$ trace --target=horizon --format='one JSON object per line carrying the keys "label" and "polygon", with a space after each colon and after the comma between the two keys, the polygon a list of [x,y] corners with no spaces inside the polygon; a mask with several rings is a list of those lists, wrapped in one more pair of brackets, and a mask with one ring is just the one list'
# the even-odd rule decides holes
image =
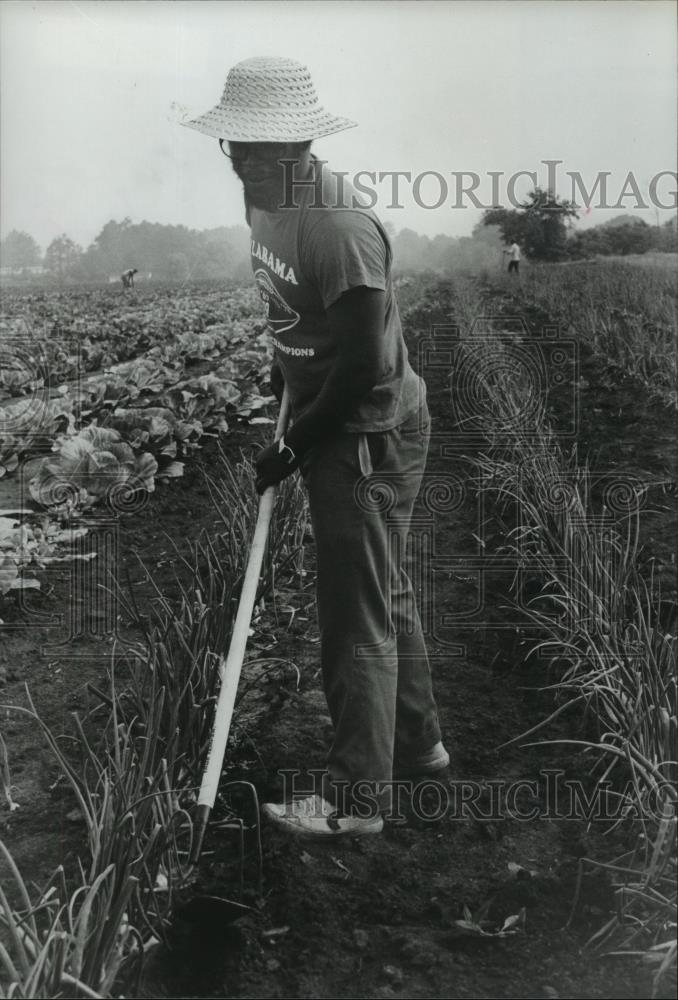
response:
{"label": "horizon", "polygon": [[[218,102],[229,66],[259,52],[286,53],[309,66],[322,105],[359,123],[358,127],[313,143],[316,154],[352,176],[373,172],[378,195],[375,209],[384,222],[428,236],[467,237],[482,215],[473,198],[487,205],[514,179],[515,197],[520,200],[534,184],[520,173],[532,170],[543,188],[549,183],[548,161],[559,161],[556,195],[570,199],[574,173],[589,194],[607,173],[610,207],[593,206],[580,212],[579,230],[629,213],[654,226],[674,215],[675,185],[665,173],[676,169],[675,2],[586,2],[518,0],[510,5],[488,0],[471,5],[459,2],[325,4],[218,3],[114,0],[25,4],[8,0],[0,3],[1,159],[1,236],[13,230],[29,232],[43,249],[62,232],[86,249],[108,220],[151,221],[199,230],[245,225],[240,185],[213,141],[179,124],[184,114],[201,114]],[[400,177],[400,199],[393,196],[394,172],[410,173],[410,180]],[[635,207],[634,184],[647,207]],[[660,173],[654,202],[648,193]]]}
{"label": "horizon", "polygon": [[[205,229],[197,229],[178,223],[162,223],[148,219],[134,220],[129,218],[130,226],[155,225],[177,228],[184,228],[191,232],[198,234],[213,232],[219,229],[241,230],[244,238],[249,239],[249,229],[245,223],[235,223],[231,225],[220,225]],[[473,238],[472,234],[453,235],[446,233],[438,233],[431,236],[417,231],[408,226],[404,226],[401,230],[395,229],[390,233],[391,239],[397,239],[402,232],[413,232],[416,236],[428,239],[431,243],[440,238],[456,241]],[[622,218],[628,219],[630,222],[646,220],[637,220],[629,213],[619,213],[618,215],[596,225],[605,227]],[[106,220],[102,227],[111,222],[119,226],[129,217],[125,219],[114,219]],[[574,232],[583,232],[585,227],[577,228],[576,219],[569,228]],[[85,246],[79,245],[82,252],[86,252],[93,246],[94,240]],[[38,243],[41,254],[43,258],[48,247]],[[71,235],[67,233],[57,233],[51,242],[62,237]],[[2,237],[3,241],[9,233],[3,233]],[[590,226],[585,228],[590,229],[595,227]],[[33,238],[33,234],[26,233]],[[18,232],[28,232],[24,230]],[[99,235],[100,231],[95,236]]]}

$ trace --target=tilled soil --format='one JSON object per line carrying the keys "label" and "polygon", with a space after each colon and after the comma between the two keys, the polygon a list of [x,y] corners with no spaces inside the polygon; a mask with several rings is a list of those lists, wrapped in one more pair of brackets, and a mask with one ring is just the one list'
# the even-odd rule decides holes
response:
{"label": "tilled soil", "polygon": [[[599,956],[584,945],[615,909],[606,872],[588,867],[578,886],[581,858],[610,859],[624,844],[602,836],[607,826],[553,814],[553,782],[579,781],[589,790],[588,760],[560,747],[526,746],[517,738],[551,712],[552,702],[535,688],[551,679],[544,663],[527,664],[519,616],[510,606],[511,567],[492,559],[506,526],[498,512],[482,506],[472,486],[474,443],[459,438],[445,370],[425,371],[434,429],[427,476],[442,481],[452,473],[458,490],[417,511],[414,537],[431,540],[431,583],[420,590],[444,738],[452,760],[449,772],[403,799],[402,821],[391,820],[381,835],[325,846],[287,838],[263,826],[263,891],[256,884],[256,833],[248,831],[244,894],[252,913],[230,925],[213,918],[198,925],[178,920],[173,949],[154,953],[139,996],[201,997],[647,997],[649,976],[634,960]],[[225,778],[252,781],[262,801],[283,791],[280,771],[299,771],[298,782],[310,781],[309,769],[320,768],[331,731],[322,693],[312,601],[312,545],[304,589],[283,596],[298,612],[289,616],[269,601],[257,621],[256,632],[291,668],[256,686],[239,708]],[[1,702],[25,704],[25,682],[45,720],[57,730],[68,726],[68,713],[91,705],[87,682],[98,684],[114,647],[111,635],[100,635],[90,616],[76,616],[71,570],[67,565],[49,572],[47,593],[28,608],[2,608],[7,627],[0,662]],[[57,772],[33,724],[8,710],[2,713],[17,811],[0,815],[1,834],[23,869],[39,883],[60,863],[72,864],[83,838],[70,801],[53,785]],[[669,474],[670,422],[663,410],[582,348],[578,370],[581,454],[595,454],[595,469],[628,468],[653,484]],[[171,537],[180,547],[216,522],[215,513],[197,463],[184,479],[163,483],[142,508],[118,523],[118,574],[128,578],[140,608],[153,596],[142,562],[160,589],[172,593],[174,574]],[[202,884],[215,893],[238,895],[236,845],[230,833],[209,833],[203,863]],[[643,531],[649,554],[671,573],[671,519],[676,495],[653,485]],[[583,721],[567,713],[537,738],[580,734]],[[252,438],[245,428],[225,438],[226,453],[234,462]],[[483,936],[456,923],[463,918],[493,932],[517,916],[518,933]],[[39,616],[67,614],[84,626],[79,637]],[[414,332],[426,337],[429,322],[449,322],[444,301]],[[119,642],[136,638],[122,606],[117,609]],[[207,446],[201,460],[209,469],[215,456]],[[245,796],[232,798],[252,818]],[[568,406],[566,393],[553,405]]]}

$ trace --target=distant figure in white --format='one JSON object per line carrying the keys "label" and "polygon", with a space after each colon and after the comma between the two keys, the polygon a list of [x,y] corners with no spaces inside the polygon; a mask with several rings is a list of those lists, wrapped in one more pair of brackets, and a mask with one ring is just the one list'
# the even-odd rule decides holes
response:
{"label": "distant figure in white", "polygon": [[521,259],[521,251],[519,245],[514,241],[509,248],[504,249],[503,253],[509,255],[508,270],[509,273],[514,273],[518,274],[519,270],[519,263]]}
{"label": "distant figure in white", "polygon": [[122,273],[121,278],[123,286],[123,289],[134,288],[134,275],[138,273],[138,269],[134,268],[130,268]]}

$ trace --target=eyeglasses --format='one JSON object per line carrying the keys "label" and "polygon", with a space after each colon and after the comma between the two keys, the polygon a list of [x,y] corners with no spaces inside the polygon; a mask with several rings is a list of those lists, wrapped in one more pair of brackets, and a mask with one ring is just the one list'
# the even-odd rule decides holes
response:
{"label": "eyeglasses", "polygon": [[[263,162],[276,161],[286,156],[288,148],[286,143],[261,143],[229,142],[219,138],[219,145],[223,154],[233,162],[243,162],[248,159]],[[230,147],[230,151],[227,150],[226,146]]]}

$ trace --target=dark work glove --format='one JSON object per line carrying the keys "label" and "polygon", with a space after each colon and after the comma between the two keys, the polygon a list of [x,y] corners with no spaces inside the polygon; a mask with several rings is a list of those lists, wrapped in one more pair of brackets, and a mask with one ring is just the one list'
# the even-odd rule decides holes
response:
{"label": "dark work glove", "polygon": [[298,468],[298,459],[287,445],[281,452],[279,442],[275,443],[261,451],[256,458],[256,473],[255,486],[258,493],[262,494],[267,487],[276,485]]}
{"label": "dark work glove", "polygon": [[284,379],[280,367],[274,362],[272,365],[270,375],[270,382],[271,390],[279,404],[281,402],[284,390]]}

